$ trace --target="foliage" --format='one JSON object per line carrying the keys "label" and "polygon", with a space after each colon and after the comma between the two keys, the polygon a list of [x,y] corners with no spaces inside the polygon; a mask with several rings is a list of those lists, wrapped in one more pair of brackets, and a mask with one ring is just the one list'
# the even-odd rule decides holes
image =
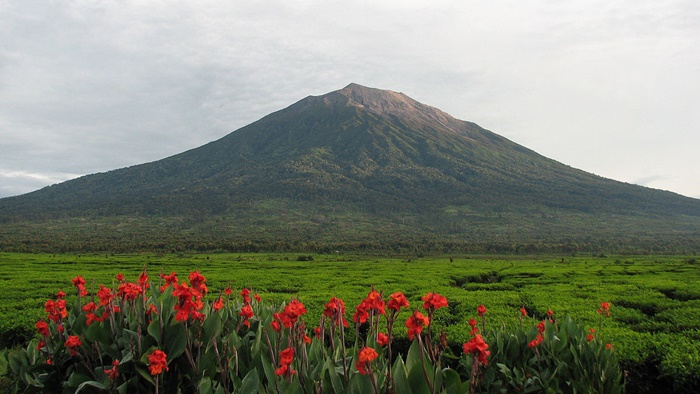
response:
{"label": "foliage", "polygon": [[[408,301],[400,291],[385,297],[373,288],[356,308],[351,320],[355,323],[355,345],[346,347],[345,331],[350,327],[344,302],[334,296],[327,302],[318,327],[312,333],[304,319],[306,307],[296,298],[277,306],[263,302],[261,297],[245,287],[238,298],[228,286],[211,302],[202,302],[208,291],[206,280],[198,271],[190,273],[188,282],[179,281],[175,273],[161,274],[158,283],[152,282],[144,268],[137,281],[128,283],[120,273],[111,287],[101,285],[95,294],[89,295],[81,275],[72,279],[78,294],[72,308],[68,308],[63,290],[45,303],[46,317],[35,323],[39,336],[25,348],[7,352],[7,373],[14,384],[10,391],[75,392],[200,392],[204,393],[257,392],[499,392],[500,388],[573,392],[622,392],[622,378],[613,351],[590,337],[586,339],[584,330],[568,318],[560,324],[550,319],[546,327],[511,333],[499,331],[483,335],[495,338],[494,355],[474,324],[462,356],[449,354],[444,331],[439,335],[433,318],[437,310],[448,306],[448,300],[439,294],[429,293],[422,297],[423,314],[415,306],[412,313]],[[405,322],[412,342],[407,352],[392,357],[393,326],[404,310],[410,315]],[[537,348],[529,349],[532,336],[543,337]],[[477,310],[485,330],[485,307],[481,304]],[[458,360],[457,370],[448,365]]]}

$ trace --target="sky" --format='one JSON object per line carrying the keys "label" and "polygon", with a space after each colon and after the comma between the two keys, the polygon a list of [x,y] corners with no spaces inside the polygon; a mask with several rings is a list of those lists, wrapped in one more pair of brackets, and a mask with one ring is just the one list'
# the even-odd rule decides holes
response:
{"label": "sky", "polygon": [[185,2],[134,0],[0,0],[0,197],[18,195],[80,176],[155,161],[206,144],[310,95],[319,95],[343,88],[350,83],[402,92],[414,99],[481,126],[557,161],[604,177],[700,198],[700,3],[696,0],[548,0],[426,0],[283,0],[235,0]]}

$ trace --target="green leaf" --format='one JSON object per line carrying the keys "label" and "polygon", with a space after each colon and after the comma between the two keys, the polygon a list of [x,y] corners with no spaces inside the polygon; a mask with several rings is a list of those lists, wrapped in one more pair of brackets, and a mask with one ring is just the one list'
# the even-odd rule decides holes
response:
{"label": "green leaf", "polygon": [[248,393],[253,394],[258,392],[258,388],[260,380],[257,369],[253,368],[246,375],[243,380],[239,391],[237,392],[246,394]]}
{"label": "green leaf", "polygon": [[217,313],[213,313],[208,315],[204,322],[203,327],[204,331],[203,338],[203,342],[205,346],[205,350],[208,350],[211,346],[212,340],[216,340],[222,331],[223,325],[221,320]]}
{"label": "green leaf", "polygon": [[447,394],[462,394],[462,384],[461,379],[459,375],[456,371],[452,369],[447,368],[443,370],[444,381]]}
{"label": "green leaf", "polygon": [[76,394],[80,392],[82,390],[87,387],[95,388],[99,390],[105,390],[105,391],[109,390],[109,386],[105,385],[102,383],[95,381],[90,380],[92,381],[86,381],[79,385],[76,391],[75,392]]}
{"label": "green leaf", "polygon": [[164,328],[164,335],[162,343],[169,360],[172,360],[180,356],[184,351],[187,344],[187,331],[183,323],[175,322],[174,323]]}
{"label": "green leaf", "polygon": [[148,334],[152,336],[156,341],[158,345],[158,346],[162,346],[161,341],[160,319],[161,318],[156,318],[149,324],[147,330]]}
{"label": "green leaf", "polygon": [[406,366],[403,361],[403,360],[399,355],[396,360],[392,369],[392,374],[394,381],[394,389],[395,393],[400,394],[412,394],[412,389],[408,381],[408,376]]}

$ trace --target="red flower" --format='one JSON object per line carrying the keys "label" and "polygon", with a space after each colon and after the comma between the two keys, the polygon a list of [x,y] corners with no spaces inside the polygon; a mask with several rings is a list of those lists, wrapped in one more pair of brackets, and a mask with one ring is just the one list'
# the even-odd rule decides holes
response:
{"label": "red flower", "polygon": [[409,340],[413,340],[414,336],[421,333],[424,327],[430,326],[430,322],[428,318],[417,311],[414,311],[412,315],[409,317],[405,323],[405,325],[408,329],[408,336]]}
{"label": "red flower", "polygon": [[82,344],[80,340],[79,336],[68,336],[68,337],[64,344],[66,348],[70,349],[70,355],[74,357],[77,353],[77,349],[79,349]]}
{"label": "red flower", "polygon": [[291,328],[301,315],[305,314],[307,311],[303,303],[302,303],[296,299],[292,299],[288,305],[284,308],[283,312],[279,314],[282,322],[285,327]]}
{"label": "red flower", "polygon": [[148,365],[149,371],[152,376],[156,376],[162,373],[163,370],[168,371],[167,361],[167,357],[166,353],[160,350],[154,350],[148,357]]}
{"label": "red flower", "polygon": [[531,341],[528,345],[528,347],[533,348],[538,346],[543,342],[544,338],[542,334],[538,333],[535,339]]}
{"label": "red flower", "polygon": [[242,324],[247,325],[245,326],[250,327],[250,323],[248,319],[253,318],[254,314],[250,305],[246,304],[247,305],[244,305],[239,313],[239,316],[243,317],[243,319]]}
{"label": "red flower", "polygon": [[368,347],[365,347],[359,352],[356,364],[357,369],[361,374],[366,375],[367,373],[367,365],[372,361],[378,357],[378,353],[372,348]]}
{"label": "red flower", "polygon": [[144,291],[149,288],[150,284],[148,282],[149,278],[146,271],[146,267],[144,267],[144,268],[138,279],[138,284],[142,287],[142,291]]}
{"label": "red flower", "polygon": [[202,294],[206,294],[208,291],[207,287],[205,283],[207,279],[198,272],[200,271],[194,271],[189,274],[189,279],[191,286]]}
{"label": "red flower", "polygon": [[36,330],[37,328],[38,333],[47,338],[50,334],[49,326],[47,322],[40,320],[35,324]]}
{"label": "red flower", "polygon": [[479,330],[477,326],[477,322],[475,319],[471,318],[470,317],[469,324],[471,328],[470,333],[471,336],[474,336]]}
{"label": "red flower", "polygon": [[448,302],[446,298],[436,293],[429,292],[425,296],[421,297],[424,302],[423,307],[426,311],[427,310],[431,309],[436,310],[440,308],[448,306]]}
{"label": "red flower", "polygon": [[171,272],[171,274],[167,275],[161,273],[160,276],[165,282],[160,288],[160,293],[164,292],[167,287],[178,283],[179,279],[177,277],[175,272]]}
{"label": "red flower", "polygon": [[325,304],[325,308],[323,314],[327,317],[332,318],[333,324],[337,326],[340,318],[344,327],[349,327],[348,323],[345,319],[345,305],[342,299],[332,297],[329,302]]}
{"label": "red flower", "polygon": [[156,315],[158,314],[157,307],[156,308],[155,304],[149,304],[147,309],[146,312],[147,315],[156,314]]}
{"label": "red flower", "polygon": [[312,339],[307,335],[305,334],[303,339],[304,343],[309,344],[309,346],[312,342]]}
{"label": "red flower", "polygon": [[55,301],[51,300],[47,300],[44,306],[45,310],[48,314],[48,318],[53,321],[56,322],[67,317],[68,313],[66,309],[66,300],[60,299]]}
{"label": "red flower", "polygon": [[124,275],[122,273],[118,273],[115,277],[115,279],[119,282],[125,281],[124,280]]}
{"label": "red flower", "polygon": [[521,307],[520,310],[521,316],[526,317],[527,315],[527,310],[523,307]]}
{"label": "red flower", "polygon": [[240,294],[242,297],[245,304],[249,304],[250,302],[250,296],[251,290],[246,288],[243,288],[240,293]]}
{"label": "red flower", "polygon": [[388,343],[388,336],[385,334],[380,332],[380,333],[377,334],[377,343],[381,346],[386,346]]}
{"label": "red flower", "polygon": [[255,295],[254,293],[254,298],[258,303],[261,302],[261,298],[260,295],[256,293]]}
{"label": "red flower", "polygon": [[610,316],[610,303],[606,302],[601,302],[601,306],[598,310],[597,312],[602,315],[604,312],[606,316]]}
{"label": "red flower", "polygon": [[86,283],[83,277],[81,276],[76,276],[78,277],[72,279],[72,283],[76,288],[81,296],[85,296],[87,295],[87,291],[85,287],[85,283]]}
{"label": "red flower", "polygon": [[537,329],[540,334],[544,333],[546,325],[544,320],[537,324]]}
{"label": "red flower", "polygon": [[314,331],[316,337],[319,338],[321,337],[322,328],[319,326],[315,328]]}
{"label": "red flower", "polygon": [[488,365],[488,359],[486,359],[490,356],[490,352],[488,349],[489,345],[485,343],[482,336],[480,334],[476,334],[471,340],[463,345],[463,350],[465,354],[471,354],[475,355],[478,362],[484,365]]}
{"label": "red flower", "polygon": [[487,311],[486,307],[482,304],[480,304],[477,308],[477,313],[479,317],[483,317],[487,312]]}
{"label": "red flower", "polygon": [[112,300],[113,300],[115,296],[112,292],[111,288],[105,287],[105,286],[101,284],[99,289],[97,293],[97,297],[99,298],[99,305],[101,306],[105,306],[109,305]]}
{"label": "red flower", "polygon": [[297,372],[291,368],[291,364],[293,360],[294,352],[294,348],[288,348],[280,352],[280,367],[275,371],[278,376],[290,374],[294,374]]}
{"label": "red flower", "polygon": [[117,291],[117,295],[127,300],[135,300],[143,291],[143,287],[134,283],[124,282],[119,284]]}
{"label": "red flower", "polygon": [[93,312],[97,309],[97,305],[93,303],[95,302],[90,301],[82,307],[82,310],[86,312]]}
{"label": "red flower", "polygon": [[56,294],[56,298],[61,299],[65,298],[66,294],[66,293],[61,290],[59,290]]}
{"label": "red flower", "polygon": [[555,314],[553,313],[555,312],[550,309],[548,309],[547,313],[547,317],[550,318],[551,321],[551,317]]}
{"label": "red flower", "polygon": [[213,303],[212,308],[215,311],[217,311],[223,308],[224,304],[222,297],[220,297]]}
{"label": "red flower", "polygon": [[393,310],[399,312],[401,308],[409,308],[410,305],[404,294],[401,292],[396,292],[391,294],[388,302],[387,303],[388,308]]}
{"label": "red flower", "polygon": [[593,334],[597,331],[593,328],[590,328],[589,330],[589,334],[587,334],[586,338],[588,342],[590,342],[596,337]]}
{"label": "red flower", "polygon": [[229,284],[224,291],[224,293],[226,296],[230,296],[232,294],[232,290],[230,284]]}
{"label": "red flower", "polygon": [[119,364],[119,360],[114,360],[112,363],[112,368],[108,369],[104,369],[104,372],[111,380],[115,381],[118,376],[118,372],[117,367]]}

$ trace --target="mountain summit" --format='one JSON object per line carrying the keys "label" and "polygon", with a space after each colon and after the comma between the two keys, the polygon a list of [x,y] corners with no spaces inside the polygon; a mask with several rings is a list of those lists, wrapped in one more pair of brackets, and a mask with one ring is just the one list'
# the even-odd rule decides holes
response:
{"label": "mountain summit", "polygon": [[[96,240],[142,237],[144,244],[174,242],[188,238],[223,244],[229,242],[296,243],[300,242],[409,244],[415,242],[471,244],[536,244],[637,245],[662,239],[696,247],[700,242],[700,201],[670,193],[602,178],[551,160],[471,122],[462,121],[400,93],[353,84],[321,96],[311,96],[210,143],[163,160],[75,179],[22,196],[0,199],[0,221],[6,229],[21,225],[42,229],[40,235],[54,228],[53,236],[63,239],[67,227]],[[30,242],[13,236],[9,231],[0,234],[6,245]],[[85,231],[92,227],[96,234]]]}

